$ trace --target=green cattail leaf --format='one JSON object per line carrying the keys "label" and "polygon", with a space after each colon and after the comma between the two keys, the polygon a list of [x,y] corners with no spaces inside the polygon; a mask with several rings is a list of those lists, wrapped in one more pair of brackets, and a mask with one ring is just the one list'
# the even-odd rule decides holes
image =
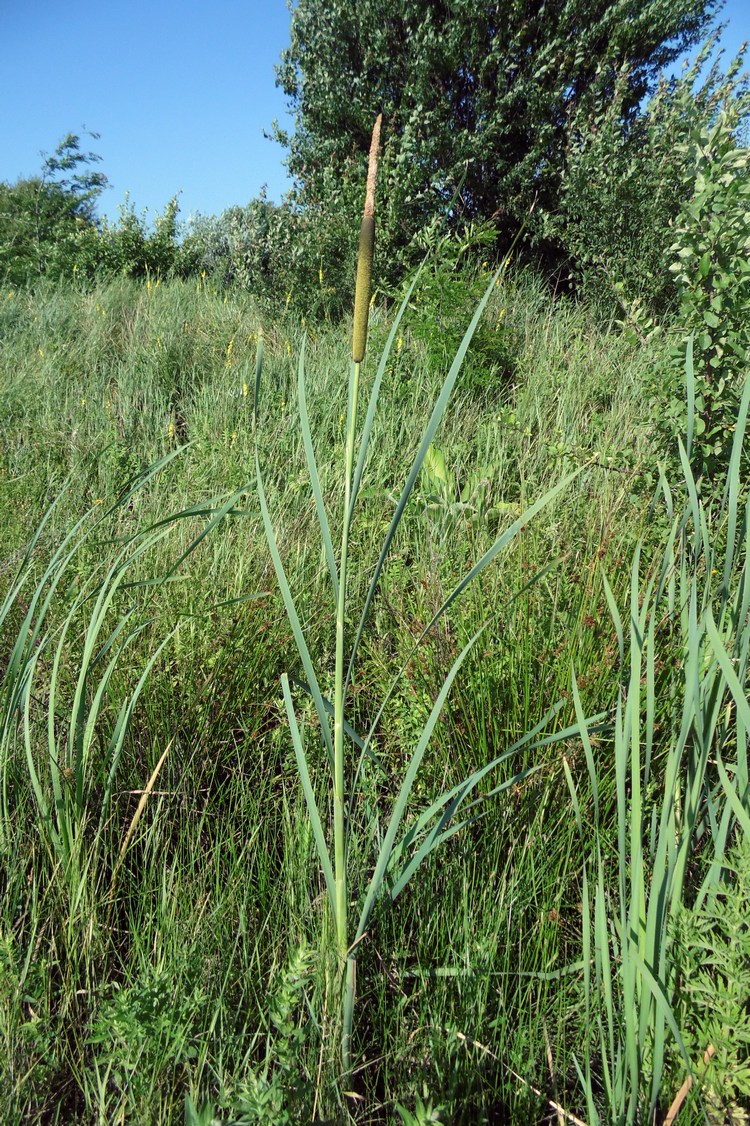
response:
{"label": "green cattail leaf", "polygon": [[375,236],[375,222],[373,217],[365,216],[361,222],[355,295],[353,342],[353,361],[360,364],[364,358],[366,344]]}

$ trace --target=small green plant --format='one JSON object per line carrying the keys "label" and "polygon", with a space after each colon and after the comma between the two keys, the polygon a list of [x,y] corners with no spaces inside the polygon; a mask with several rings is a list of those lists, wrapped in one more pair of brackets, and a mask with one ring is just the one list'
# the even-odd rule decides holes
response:
{"label": "small green plant", "polygon": [[[693,1062],[696,1083],[712,1124],[747,1122],[750,1115],[750,925],[747,908],[750,897],[750,837],[741,831],[737,843],[725,858],[723,878],[697,907],[683,907],[674,920],[674,961],[678,968],[674,1009],[688,1055]],[[677,1074],[684,1070],[684,1062],[679,1057],[674,1061]]]}
{"label": "small green plant", "polygon": [[[414,240],[414,246],[427,256],[409,304],[408,317],[410,339],[421,344],[425,358],[430,367],[441,371],[460,345],[467,323],[486,289],[490,264],[494,259],[498,233],[491,223],[468,223],[459,231],[447,230],[439,214]],[[457,384],[457,390],[472,393],[490,392],[494,402],[498,395],[498,390],[513,368],[512,348],[501,310],[497,317],[484,319],[477,327]]]}
{"label": "small green plant", "polygon": [[[158,969],[148,966],[139,977],[101,1003],[93,1023],[88,1043],[94,1051],[96,1073],[107,1081],[100,1084],[112,1119],[122,1114],[144,1122],[150,1115],[162,1076],[188,1065],[197,1055],[198,1047],[193,1039],[192,1030],[197,1015],[205,1006],[207,998],[202,988],[165,969]],[[99,1111],[107,1113],[106,1104]]]}
{"label": "small green plant", "polygon": [[313,956],[304,943],[292,951],[286,968],[273,979],[262,1064],[234,1083],[231,1097],[222,1101],[222,1114],[229,1116],[221,1119],[209,1099],[198,1106],[189,1095],[185,1103],[186,1126],[212,1126],[223,1121],[232,1126],[291,1126],[295,1123],[312,1120],[315,1106],[314,1084],[301,1068],[302,1055],[310,1034],[310,1022],[306,1020],[306,992],[313,967]]}
{"label": "small green plant", "polygon": [[[349,539],[378,402],[380,386],[411,290],[407,294],[392,328],[376,374],[362,431],[358,434],[357,417],[361,369],[365,348],[374,226],[374,196],[380,126],[378,118],[373,136],[358,265],[351,376],[349,386],[344,463],[341,546],[337,561],[316,462],[306,402],[304,350],[299,361],[298,394],[301,429],[316,512],[336,610],[333,701],[326,699],[307,643],[276,540],[260,468],[259,416],[263,349],[259,347],[255,392],[255,454],[257,487],[264,526],[279,585],[304,672],[303,686],[313,699],[330,773],[333,827],[328,836],[328,812],[313,788],[312,747],[298,719],[289,676],[282,676],[283,695],[296,758],[333,921],[335,966],[330,999],[340,996],[341,1058],[345,1075],[352,1067],[351,1039],[358,953],[378,898],[386,890],[396,900],[428,854],[479,813],[469,799],[481,781],[523,747],[532,748],[550,716],[501,755],[440,796],[404,830],[404,822],[416,777],[454,680],[483,627],[463,646],[436,696],[388,809],[375,804],[371,821],[360,828],[362,839],[377,842],[373,869],[357,874],[364,893],[356,903],[356,921],[351,920],[352,896],[349,867],[357,828],[358,797],[368,767],[379,770],[372,739],[401,675],[398,671],[365,737],[358,735],[347,717],[347,693],[355,674],[358,652],[380,577],[405,509],[425,463],[472,338],[503,267],[492,276],[461,343],[436,402],[383,541],[347,655],[346,627],[353,610],[347,596]],[[417,645],[456,601],[464,590],[540,511],[554,500],[574,477],[575,472],[538,498],[505,530],[444,601],[422,632]],[[495,786],[492,795],[514,785],[518,775]],[[459,808],[466,820],[457,821]]]}
{"label": "small green plant", "polygon": [[418,498],[424,506],[425,513],[432,518],[441,539],[448,535],[461,517],[469,524],[476,525],[486,522],[494,528],[505,515],[519,516],[522,508],[518,505],[492,500],[492,485],[498,471],[491,465],[481,466],[468,474],[465,480],[457,481],[455,472],[448,466],[443,449],[433,443],[427,451],[420,476],[420,492]]}
{"label": "small green plant", "polygon": [[400,1103],[396,1103],[395,1109],[403,1126],[426,1126],[444,1121],[443,1114],[445,1109],[440,1106],[434,1106],[432,1098],[426,1088],[423,1091],[424,1098],[417,1096],[414,1110],[410,1111]]}
{"label": "small green plant", "polygon": [[293,953],[275,988],[270,1008],[270,1026],[266,1042],[265,1061],[262,1068],[241,1083],[233,1101],[233,1121],[238,1126],[291,1126],[295,1123],[311,1119],[314,1112],[314,1084],[301,1069],[302,1051],[310,1035],[310,1023],[304,1020],[306,986],[313,966],[312,953],[302,944]]}
{"label": "small green plant", "polygon": [[221,1119],[216,1116],[213,1105],[210,1101],[206,1101],[198,1106],[188,1094],[185,1101],[185,1126],[222,1126]]}

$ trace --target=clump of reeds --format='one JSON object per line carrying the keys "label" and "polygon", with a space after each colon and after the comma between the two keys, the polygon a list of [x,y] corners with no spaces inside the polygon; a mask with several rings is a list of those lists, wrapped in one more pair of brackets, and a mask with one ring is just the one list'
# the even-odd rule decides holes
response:
{"label": "clump of reeds", "polygon": [[[750,513],[741,467],[750,403],[750,378],[741,400],[721,507],[712,528],[690,467],[690,448],[693,420],[689,417],[687,448],[678,442],[686,503],[678,508],[666,478],[661,479],[662,500],[669,520],[669,535],[660,565],[644,578],[641,543],[632,558],[629,612],[622,617],[606,580],[605,587],[618,641],[623,677],[612,730],[612,758],[614,763],[617,835],[616,854],[608,864],[606,827],[602,817],[602,766],[597,764],[575,679],[572,686],[584,750],[594,816],[585,826],[578,796],[581,785],[564,765],[582,842],[594,840],[589,856],[584,853],[582,895],[584,1004],[589,1037],[583,1060],[577,1066],[587,1102],[588,1123],[654,1121],[666,1110],[664,1085],[670,1040],[676,1045],[688,1077],[663,1121],[673,1122],[694,1081],[715,1051],[712,1044],[702,1044],[699,1058],[689,1059],[674,1013],[679,973],[674,956],[676,919],[689,900],[694,911],[721,885],[732,840],[739,833],[750,839],[749,776],[750,712],[746,689],[750,655]],[[667,636],[674,647],[670,691],[672,714],[663,722],[656,688],[666,661]],[[695,410],[695,382],[690,355],[686,367],[688,404]],[[606,1119],[594,1095],[601,1085]]]}

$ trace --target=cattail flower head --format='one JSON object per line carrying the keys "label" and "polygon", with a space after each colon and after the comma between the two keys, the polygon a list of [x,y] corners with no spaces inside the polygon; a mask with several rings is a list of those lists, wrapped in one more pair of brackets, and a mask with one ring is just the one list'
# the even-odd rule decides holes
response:
{"label": "cattail flower head", "polygon": [[360,232],[354,310],[353,357],[354,363],[360,363],[364,358],[366,343],[375,235],[375,222],[374,217],[375,193],[382,115],[378,115],[373,131],[369,159],[366,196],[364,211]]}

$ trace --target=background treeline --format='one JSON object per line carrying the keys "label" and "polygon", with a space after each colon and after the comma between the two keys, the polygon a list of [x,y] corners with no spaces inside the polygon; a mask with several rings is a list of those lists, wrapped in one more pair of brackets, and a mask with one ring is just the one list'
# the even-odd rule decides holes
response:
{"label": "background treeline", "polygon": [[[0,186],[0,277],[16,285],[32,284],[41,277],[92,279],[108,274],[179,276],[202,275],[299,308],[308,315],[337,314],[348,304],[369,134],[377,112],[385,115],[375,284],[387,294],[447,231],[458,239],[462,266],[499,256],[523,228],[522,255],[542,266],[546,275],[644,317],[662,314],[679,300],[670,273],[676,231],[695,221],[689,210],[707,168],[734,150],[734,178],[747,181],[747,156],[741,130],[750,104],[739,58],[724,71],[715,55],[719,31],[704,40],[719,10],[715,0],[585,0],[485,5],[409,0],[394,10],[385,0],[327,3],[303,0],[292,11],[290,44],[276,74],[296,116],[292,134],[273,126],[276,139],[286,146],[293,187],[279,206],[262,196],[213,216],[194,216],[180,225],[176,197],[151,225],[127,198],[115,223],[97,220],[96,204],[108,182],[78,135],[67,136],[35,177]],[[680,55],[704,41],[698,60],[679,77],[664,77]]]}
{"label": "background treeline", "polygon": [[[376,297],[396,297],[411,269],[430,252],[415,329],[421,325],[442,359],[455,346],[481,290],[483,274],[520,234],[516,258],[532,264],[555,290],[576,291],[641,339],[667,334],[676,363],[659,374],[656,391],[658,427],[668,443],[685,430],[686,410],[682,385],[688,339],[694,352],[698,412],[694,470],[708,483],[727,465],[750,324],[750,155],[744,133],[750,101],[741,55],[722,70],[718,29],[705,36],[717,9],[712,0],[672,0],[656,8],[645,0],[585,0],[481,9],[470,3],[439,4],[410,0],[394,13],[380,0],[357,4],[302,0],[291,12],[291,40],[276,73],[296,115],[293,134],[274,133],[286,145],[294,186],[279,206],[264,197],[180,224],[176,196],[152,223],[126,198],[116,222],[97,219],[96,205],[108,182],[80,135],[69,134],[44,161],[39,176],[0,186],[0,276],[16,287],[66,279],[87,287],[111,276],[186,278],[239,288],[267,307],[333,320],[349,307],[369,131],[378,111],[385,116],[375,272]],[[664,69],[703,38],[703,46],[679,77],[665,78]]]}

